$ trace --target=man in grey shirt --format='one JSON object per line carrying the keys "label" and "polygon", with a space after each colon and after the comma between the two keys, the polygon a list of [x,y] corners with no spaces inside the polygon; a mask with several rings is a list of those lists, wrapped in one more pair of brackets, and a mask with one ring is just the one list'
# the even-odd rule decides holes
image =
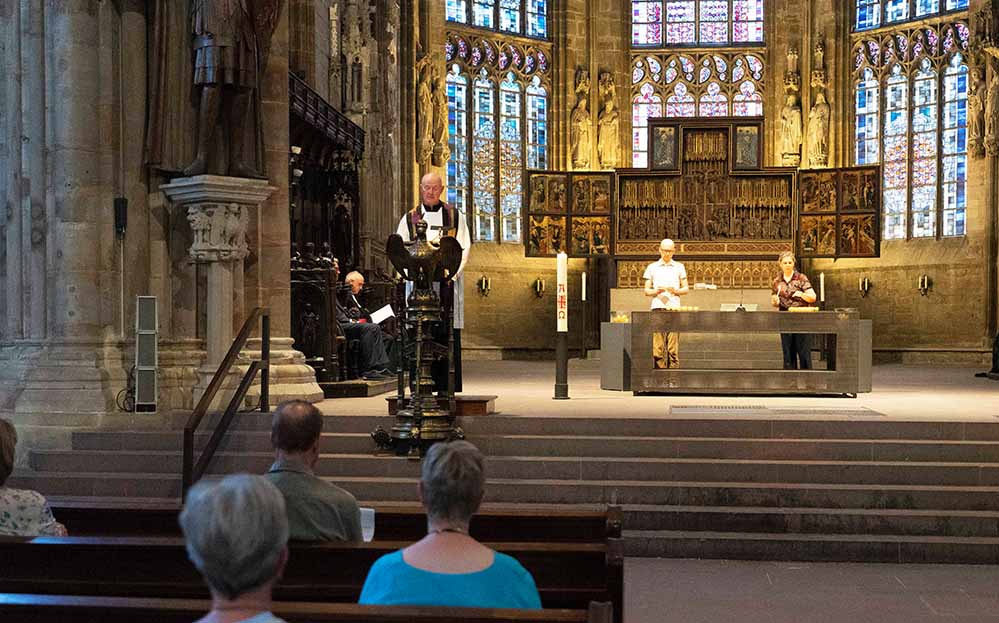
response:
{"label": "man in grey shirt", "polygon": [[313,471],[319,457],[319,444],[323,423],[323,416],[315,406],[303,400],[291,400],[279,404],[272,418],[271,442],[275,450],[275,461],[266,476],[284,495],[292,540],[361,542],[362,538],[360,523],[360,511],[356,500],[352,494],[316,476]]}

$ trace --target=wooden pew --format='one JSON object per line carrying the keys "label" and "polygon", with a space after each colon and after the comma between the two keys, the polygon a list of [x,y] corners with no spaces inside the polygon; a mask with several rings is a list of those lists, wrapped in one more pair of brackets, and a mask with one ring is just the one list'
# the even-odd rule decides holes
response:
{"label": "wooden pew", "polygon": [[[182,538],[172,537],[43,537],[34,538],[0,537],[0,556],[4,569],[0,577],[1,592],[134,597],[204,598],[208,595],[202,579],[187,558]],[[601,543],[488,542],[488,546],[515,557],[534,577],[545,608],[585,610],[591,601],[614,603],[615,620],[621,622],[623,594],[623,547],[620,539],[609,539]],[[406,546],[409,542],[378,541],[364,544],[292,544],[288,565],[281,583],[275,588],[275,599],[283,601],[322,601],[346,603],[356,602],[368,570],[378,557]]]}
{"label": "wooden pew", "polygon": [[[588,610],[524,610],[432,607],[366,606],[354,604],[291,602],[275,602],[273,612],[290,623],[538,623],[611,623],[611,604],[593,603]],[[148,620],[160,623],[189,623],[198,619],[210,608],[210,600],[197,600],[154,598],[133,598],[0,593],[0,620],[21,623],[131,623]]]}
{"label": "wooden pew", "polygon": [[[600,542],[608,538],[621,538],[623,512],[619,506],[576,508],[539,505],[530,506],[490,505],[486,504],[473,518],[470,529],[472,535],[481,541],[556,542]],[[181,503],[172,501],[149,501],[115,498],[54,498],[49,499],[55,518],[65,525],[71,536],[180,536],[177,518]],[[376,523],[375,536],[376,540],[415,541],[426,535],[426,519],[423,508],[417,503],[375,503]]]}

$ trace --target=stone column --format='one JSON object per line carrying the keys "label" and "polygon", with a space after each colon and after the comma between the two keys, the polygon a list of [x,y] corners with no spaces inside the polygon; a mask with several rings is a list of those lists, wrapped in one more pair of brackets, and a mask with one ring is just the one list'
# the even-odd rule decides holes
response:
{"label": "stone column", "polygon": [[[206,341],[207,358],[199,371],[199,380],[195,388],[194,401],[199,400],[219,365],[230,347],[235,333],[233,323],[234,274],[242,271],[243,261],[250,251],[246,241],[247,225],[250,215],[277,190],[262,180],[207,175],[187,178],[180,178],[159,187],[177,209],[186,209],[186,217],[194,234],[190,254],[191,260],[205,265],[207,276],[206,308],[207,312]],[[230,389],[238,384],[237,368],[233,368],[234,373],[223,386]],[[229,397],[225,394],[216,404],[226,405]]]}
{"label": "stone column", "polygon": [[[292,347],[290,308],[290,239],[288,164],[290,149],[290,130],[288,86],[289,54],[289,28],[288,11],[284,10],[272,39],[269,59],[262,83],[263,139],[267,172],[275,191],[259,210],[255,227],[251,224],[250,244],[257,260],[252,271],[247,271],[244,298],[246,309],[263,306],[271,309],[271,354],[270,395],[272,402],[293,398],[315,401],[323,400],[323,393],[316,381],[314,370],[306,364],[304,355]],[[260,347],[259,338],[249,344],[247,354],[255,358]]]}

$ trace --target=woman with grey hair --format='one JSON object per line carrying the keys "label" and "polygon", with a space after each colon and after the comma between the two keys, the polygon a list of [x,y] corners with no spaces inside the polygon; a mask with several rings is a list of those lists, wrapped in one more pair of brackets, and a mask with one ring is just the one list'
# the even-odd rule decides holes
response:
{"label": "woman with grey hair", "polygon": [[8,420],[0,419],[0,536],[66,536],[67,532],[65,527],[55,520],[48,504],[43,495],[35,491],[11,488],[6,486],[6,482],[13,470],[15,458],[15,450],[18,438],[15,427]]}
{"label": "woman with grey hair", "polygon": [[484,494],[485,477],[483,456],[475,446],[465,441],[433,444],[423,459],[417,494],[428,515],[428,535],[411,546],[382,557],[372,566],[363,588],[359,603],[379,605],[428,605],[495,608],[541,609],[541,600],[532,576],[513,558],[484,546],[468,534],[471,516],[478,510]]}
{"label": "woman with grey hair", "polygon": [[203,576],[212,593],[212,610],[197,623],[284,623],[271,613],[273,587],[281,577],[288,558],[287,544],[289,531],[283,496],[277,488],[263,477],[249,474],[229,475],[216,483],[200,483],[189,491],[179,521],[185,537],[188,557]]}
{"label": "woman with grey hair", "polygon": [[[772,282],[772,305],[782,311],[797,307],[808,307],[816,301],[817,297],[807,276],[795,270],[795,257],[792,251],[784,251],[779,256],[778,261],[781,272]],[[782,333],[781,338],[784,369],[812,369],[811,354],[811,338],[810,334],[792,333]]]}

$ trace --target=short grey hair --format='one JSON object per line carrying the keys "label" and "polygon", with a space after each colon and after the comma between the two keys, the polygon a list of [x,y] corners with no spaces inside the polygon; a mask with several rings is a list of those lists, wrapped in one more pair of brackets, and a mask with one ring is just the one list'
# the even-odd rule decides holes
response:
{"label": "short grey hair", "polygon": [[786,257],[790,257],[792,261],[796,261],[796,258],[794,252],[789,250],[785,250],[779,254],[778,263],[781,263]]}
{"label": "short grey hair", "polygon": [[185,537],[188,556],[212,590],[230,600],[259,587],[277,576],[281,558],[289,537],[289,528],[283,496],[273,484],[261,476],[246,474],[229,475],[216,483],[199,483],[188,492],[185,505],[179,516],[179,522]]}
{"label": "short grey hair", "polygon": [[421,471],[421,481],[423,500],[429,519],[435,521],[444,520],[457,523],[467,523],[480,506],[484,494],[485,480],[484,457],[477,447],[467,441],[437,442],[427,452],[423,459]]}
{"label": "short grey hair", "polygon": [[364,280],[363,274],[358,271],[350,271],[345,277],[345,283],[352,283],[359,279]]}

